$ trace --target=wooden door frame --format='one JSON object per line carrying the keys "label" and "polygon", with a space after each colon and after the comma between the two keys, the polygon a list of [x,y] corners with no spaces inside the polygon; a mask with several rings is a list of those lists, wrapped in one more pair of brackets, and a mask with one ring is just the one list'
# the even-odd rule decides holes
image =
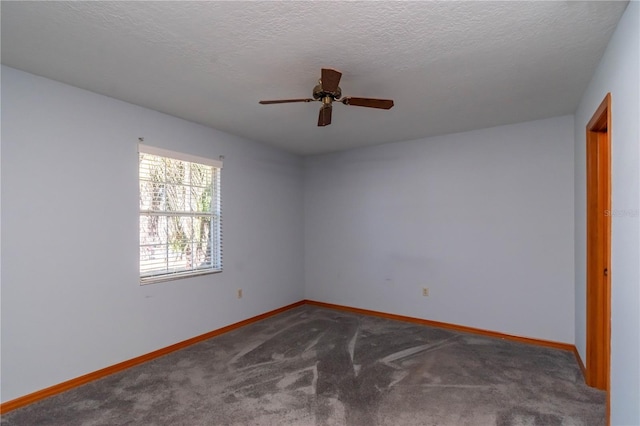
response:
{"label": "wooden door frame", "polygon": [[[611,94],[608,92],[586,127],[587,187],[587,232],[586,239],[587,253],[586,266],[587,286],[586,291],[587,299],[586,326],[587,330],[586,349],[587,353],[586,364],[586,381],[588,385],[609,392],[610,386],[611,306],[611,195]],[[607,420],[609,417],[609,399],[607,395]]]}

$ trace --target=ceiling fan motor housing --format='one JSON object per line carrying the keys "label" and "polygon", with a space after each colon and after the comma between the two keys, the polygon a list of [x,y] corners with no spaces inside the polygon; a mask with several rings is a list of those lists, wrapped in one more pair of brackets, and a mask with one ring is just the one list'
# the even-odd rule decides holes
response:
{"label": "ceiling fan motor housing", "polygon": [[332,98],[332,100],[338,100],[340,99],[342,95],[341,88],[339,87],[338,86],[335,92],[330,92],[324,91],[321,84],[319,84],[314,87],[313,94],[313,98],[317,100],[321,100],[328,96]]}

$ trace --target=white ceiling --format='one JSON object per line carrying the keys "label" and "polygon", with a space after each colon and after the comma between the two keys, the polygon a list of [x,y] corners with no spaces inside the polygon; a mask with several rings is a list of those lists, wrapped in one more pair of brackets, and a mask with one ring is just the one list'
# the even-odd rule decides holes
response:
{"label": "white ceiling", "polygon": [[[313,154],[393,141],[407,140],[573,113],[627,2],[307,2],[132,2],[1,2],[2,63],[16,68],[282,148],[298,154]],[[388,111],[336,104],[331,126],[317,127],[319,102],[259,106],[258,99],[309,98],[323,66],[344,72],[340,85],[345,96],[393,98],[396,106]]]}

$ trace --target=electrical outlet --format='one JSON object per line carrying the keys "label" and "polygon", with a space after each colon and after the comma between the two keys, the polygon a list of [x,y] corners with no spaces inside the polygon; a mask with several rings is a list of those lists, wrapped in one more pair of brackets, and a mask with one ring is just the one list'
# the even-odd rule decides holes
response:
{"label": "electrical outlet", "polygon": [[422,294],[424,297],[428,297],[429,295],[429,288],[425,287],[424,286],[422,290]]}
{"label": "electrical outlet", "polygon": [[243,297],[243,291],[242,289],[238,289],[237,292],[237,298],[240,299]]}

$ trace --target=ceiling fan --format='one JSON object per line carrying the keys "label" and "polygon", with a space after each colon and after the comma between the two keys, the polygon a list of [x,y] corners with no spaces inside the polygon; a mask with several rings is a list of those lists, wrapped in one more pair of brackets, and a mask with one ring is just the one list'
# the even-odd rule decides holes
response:
{"label": "ceiling fan", "polygon": [[274,104],[300,102],[309,102],[316,101],[323,102],[319,113],[318,126],[326,126],[331,124],[332,106],[333,101],[337,101],[341,102],[345,105],[349,105],[382,109],[389,109],[394,106],[393,100],[355,97],[346,97],[342,98],[342,93],[341,89],[338,85],[341,79],[342,73],[333,69],[323,68],[321,71],[321,78],[313,90],[313,98],[273,100],[262,100],[258,102],[261,104]]}

